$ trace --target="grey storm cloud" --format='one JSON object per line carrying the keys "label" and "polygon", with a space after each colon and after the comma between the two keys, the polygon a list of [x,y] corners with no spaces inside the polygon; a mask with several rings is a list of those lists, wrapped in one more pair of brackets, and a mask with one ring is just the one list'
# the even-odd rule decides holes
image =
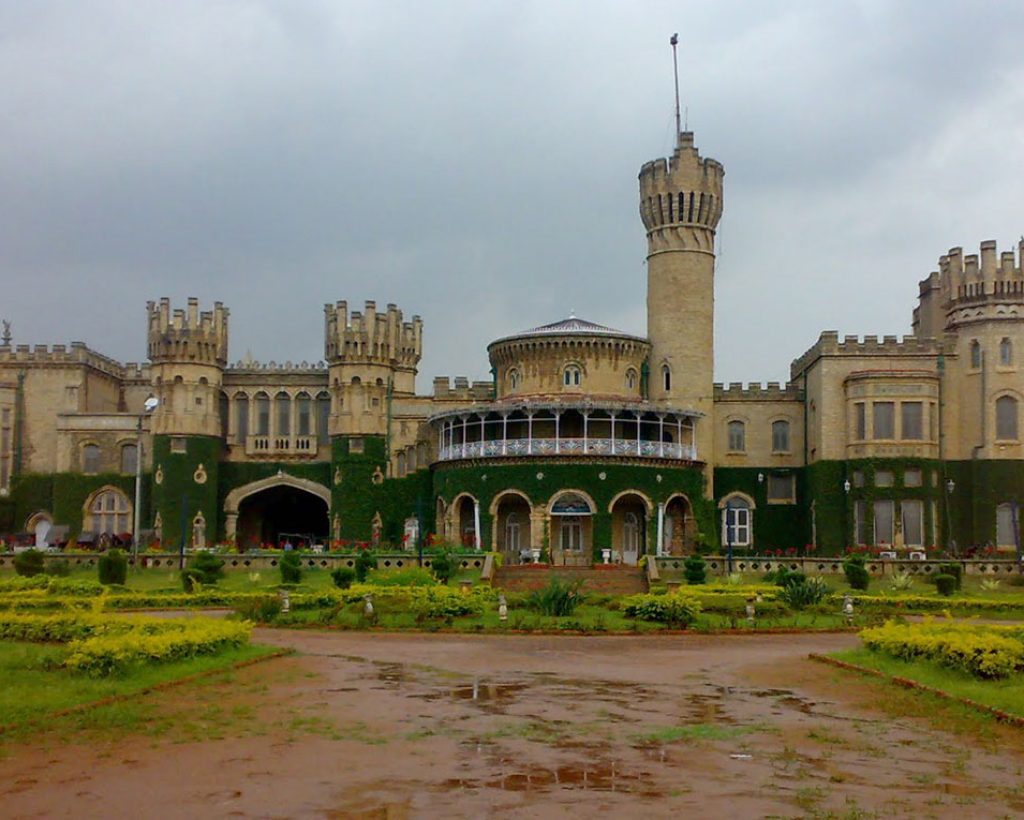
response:
{"label": "grey storm cloud", "polygon": [[81,341],[125,361],[144,357],[144,302],[164,295],[224,301],[232,310],[231,357],[298,361],[322,358],[322,303],[338,300],[392,302],[426,321],[420,390],[435,373],[487,377],[486,343],[502,334],[561,318],[570,312],[635,333],[645,332],[645,242],[637,211],[636,173],[644,161],[668,154],[674,141],[670,33],[680,32],[681,95],[700,150],[726,166],[726,196],[716,286],[716,377],[722,380],[778,380],[821,332],[907,333],[918,282],[952,244],[972,249],[989,237],[1009,248],[1023,230],[1019,190],[1024,168],[1024,6],[994,2],[742,2],[695,3],[493,2],[91,2],[0,2],[3,138],[0,159],[0,308],[21,344]]}

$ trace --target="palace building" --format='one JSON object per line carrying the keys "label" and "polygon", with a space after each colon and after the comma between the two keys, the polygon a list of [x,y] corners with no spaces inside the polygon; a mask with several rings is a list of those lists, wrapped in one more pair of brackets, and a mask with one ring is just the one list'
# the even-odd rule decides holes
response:
{"label": "palace building", "polygon": [[1024,245],[999,253],[994,242],[982,242],[979,255],[952,248],[920,283],[911,336],[861,339],[828,331],[792,363],[789,384],[714,384],[713,379],[715,234],[724,207],[722,163],[700,155],[690,132],[681,132],[671,158],[645,162],[639,173],[639,209],[648,244],[646,338],[573,317],[492,341],[487,348],[493,381],[435,378],[430,394],[416,394],[415,381],[423,343],[423,322],[391,305],[353,310],[343,301],[326,305],[322,362],[267,364],[229,359],[229,309],[219,302],[204,311],[195,299],[177,309],[166,299],[147,305],[148,345],[145,363],[119,363],[84,345],[14,346],[8,327],[0,344],[0,532],[32,534],[39,544],[120,540],[135,529],[171,548],[229,542],[245,549],[290,538],[411,548],[426,533],[518,561],[532,551],[560,564],[588,564],[610,549],[615,560],[634,565],[643,554],[683,554],[699,548],[757,552],[809,548],[832,555],[856,544],[911,551],[930,547],[1019,549],[1018,503],[1024,502],[1024,456],[1020,417],[1024,391]]}

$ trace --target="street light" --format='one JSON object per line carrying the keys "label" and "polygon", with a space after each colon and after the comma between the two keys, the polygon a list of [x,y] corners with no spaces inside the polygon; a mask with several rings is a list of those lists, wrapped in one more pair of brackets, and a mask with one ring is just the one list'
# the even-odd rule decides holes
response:
{"label": "street light", "polygon": [[144,401],[144,412],[139,414],[137,424],[136,462],[135,491],[133,525],[133,556],[134,564],[137,569],[138,555],[138,546],[140,538],[141,524],[141,486],[143,459],[143,443],[142,439],[143,423],[145,416],[153,412],[159,404],[159,400],[151,395]]}

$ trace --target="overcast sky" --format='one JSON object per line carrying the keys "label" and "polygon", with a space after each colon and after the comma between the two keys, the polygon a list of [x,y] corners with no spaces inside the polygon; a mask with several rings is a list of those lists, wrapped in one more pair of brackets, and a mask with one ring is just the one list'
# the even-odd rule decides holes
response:
{"label": "overcast sky", "polygon": [[644,161],[667,155],[674,145],[670,34],[680,32],[680,88],[699,150],[727,168],[716,286],[716,380],[786,380],[790,365],[826,329],[862,334],[908,334],[918,284],[952,245],[973,252],[990,237],[1006,250],[1024,233],[1024,4],[1017,2],[594,2],[341,2],[333,0],[0,1],[0,316],[12,320],[15,344],[82,342],[122,361],[145,358],[145,301],[167,295],[179,306],[189,294],[231,309],[230,359],[320,360],[324,302],[393,302],[425,322],[425,351],[417,387],[426,393],[435,374],[488,377],[487,342],[569,314],[645,335],[645,236],[637,211],[637,172]]}

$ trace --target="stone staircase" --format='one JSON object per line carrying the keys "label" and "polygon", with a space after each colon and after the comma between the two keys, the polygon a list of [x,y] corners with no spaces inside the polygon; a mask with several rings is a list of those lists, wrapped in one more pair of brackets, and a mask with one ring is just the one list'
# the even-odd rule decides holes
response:
{"label": "stone staircase", "polygon": [[647,577],[643,568],[616,565],[597,567],[583,567],[561,566],[540,567],[533,565],[510,565],[498,568],[492,580],[492,586],[512,591],[529,591],[545,588],[553,577],[568,582],[582,581],[582,591],[603,595],[629,595],[648,591]]}

